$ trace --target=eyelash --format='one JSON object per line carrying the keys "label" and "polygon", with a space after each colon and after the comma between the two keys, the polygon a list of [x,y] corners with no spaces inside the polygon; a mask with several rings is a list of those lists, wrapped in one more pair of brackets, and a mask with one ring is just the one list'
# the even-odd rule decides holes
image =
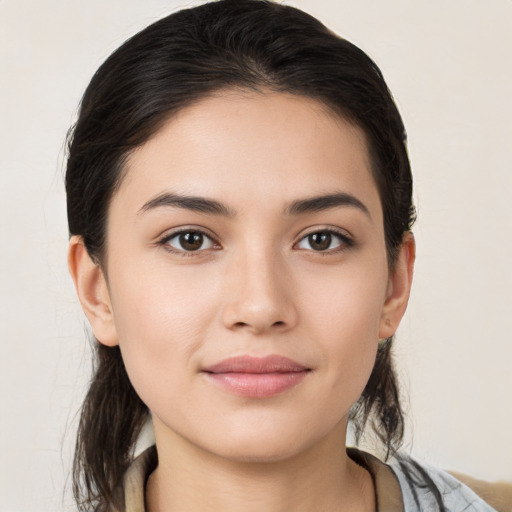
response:
{"label": "eyelash", "polygon": [[317,235],[321,234],[326,235],[333,236],[339,240],[339,246],[333,249],[329,249],[316,251],[311,249],[311,251],[322,256],[327,256],[340,253],[345,251],[355,246],[355,241],[346,233],[330,227],[329,228],[319,229],[310,232],[301,237],[301,238],[294,246],[296,246],[313,235]]}
{"label": "eyelash", "polygon": [[211,235],[200,229],[192,228],[184,228],[165,235],[161,239],[157,241],[157,245],[161,246],[167,251],[180,256],[187,257],[192,257],[208,249],[189,250],[189,251],[184,249],[180,250],[173,247],[169,245],[170,241],[184,234],[196,234],[200,235],[205,239],[209,240],[214,246],[220,247],[220,245]]}
{"label": "eyelash", "polygon": [[[192,257],[212,248],[192,250],[177,249],[169,245],[170,241],[184,234],[197,234],[210,241],[213,246],[218,246],[213,250],[218,250],[220,245],[211,235],[200,229],[190,228],[186,228],[167,234],[157,241],[157,245],[161,246],[169,252],[185,257]],[[312,249],[302,249],[309,250],[314,253],[326,256],[339,253],[354,247],[355,243],[353,239],[345,233],[332,228],[326,228],[324,229],[318,229],[302,236],[299,241],[294,244],[293,248],[313,235],[317,235],[321,234],[326,235],[333,236],[339,240],[339,246],[333,249],[329,249],[316,251]]]}

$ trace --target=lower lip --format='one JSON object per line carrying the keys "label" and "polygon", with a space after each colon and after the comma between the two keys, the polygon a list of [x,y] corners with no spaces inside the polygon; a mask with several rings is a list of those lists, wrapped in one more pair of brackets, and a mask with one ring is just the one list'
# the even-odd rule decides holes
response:
{"label": "lower lip", "polygon": [[306,376],[309,372],[306,370],[297,372],[269,373],[205,373],[206,377],[217,386],[224,390],[239,396],[254,398],[264,398],[274,396],[294,387],[300,383]]}

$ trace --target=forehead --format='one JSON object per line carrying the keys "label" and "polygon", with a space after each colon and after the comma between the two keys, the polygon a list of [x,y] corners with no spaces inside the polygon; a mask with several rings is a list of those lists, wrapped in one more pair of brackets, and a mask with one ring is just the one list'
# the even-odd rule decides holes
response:
{"label": "forehead", "polygon": [[155,135],[130,155],[125,164],[125,177],[117,194],[138,203],[166,189],[186,194],[191,193],[243,203],[247,199],[270,201],[293,201],[295,197],[326,193],[336,190],[372,197],[367,200],[380,202],[371,170],[370,158],[365,135],[361,129],[334,113],[322,103],[311,98],[285,93],[230,90],[212,95],[180,111],[166,122]]}

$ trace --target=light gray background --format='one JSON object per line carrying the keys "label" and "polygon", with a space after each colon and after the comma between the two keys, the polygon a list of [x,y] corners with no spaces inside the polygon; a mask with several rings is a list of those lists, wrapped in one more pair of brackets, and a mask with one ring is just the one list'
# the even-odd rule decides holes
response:
{"label": "light gray background", "polygon": [[[329,26],[367,51],[382,69],[401,109],[409,134],[419,216],[416,230],[418,257],[413,294],[408,314],[398,335],[397,357],[405,389],[410,395],[409,415],[412,432],[407,443],[418,458],[487,479],[512,479],[512,343],[510,332],[512,313],[512,129],[512,1],[508,0],[374,0],[297,0],[292,3],[319,17]],[[1,239],[0,370],[1,408],[0,429],[0,512],[44,512],[73,509],[63,490],[68,481],[76,417],[90,368],[89,351],[84,332],[84,321],[67,274],[65,259],[67,240],[63,186],[63,142],[83,90],[97,67],[128,36],[179,6],[194,5],[183,1],[141,0],[0,0],[0,235]]]}

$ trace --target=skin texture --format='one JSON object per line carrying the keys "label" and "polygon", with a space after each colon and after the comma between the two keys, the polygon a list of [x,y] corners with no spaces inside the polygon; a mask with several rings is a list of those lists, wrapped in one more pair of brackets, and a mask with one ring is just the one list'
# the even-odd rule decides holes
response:
{"label": "skin texture", "polygon": [[[314,100],[282,93],[229,91],[211,96],[180,112],[165,124],[153,138],[129,156],[121,186],[113,198],[108,217],[106,258],[101,269],[90,260],[79,237],[71,239],[69,261],[79,296],[97,339],[107,345],[120,345],[128,374],[138,394],[151,410],[160,462],[148,485],[148,510],[338,510],[373,510],[375,506],[370,476],[346,457],[345,444],[348,411],[362,392],[372,370],[379,339],[393,335],[405,310],[411,281],[415,243],[407,237],[391,273],[387,263],[381,203],[372,174],[364,133],[335,115]],[[212,383],[204,369],[225,359],[245,355],[260,357],[280,354],[307,368],[307,374],[296,386],[268,397],[242,397]],[[213,199],[225,206],[225,213],[201,212],[153,201],[164,193]],[[290,205],[306,198],[344,193],[365,205],[344,204],[317,211],[290,213]],[[175,231],[182,229],[206,233],[198,250],[185,252]],[[335,230],[327,249],[321,251],[307,235]]]}

